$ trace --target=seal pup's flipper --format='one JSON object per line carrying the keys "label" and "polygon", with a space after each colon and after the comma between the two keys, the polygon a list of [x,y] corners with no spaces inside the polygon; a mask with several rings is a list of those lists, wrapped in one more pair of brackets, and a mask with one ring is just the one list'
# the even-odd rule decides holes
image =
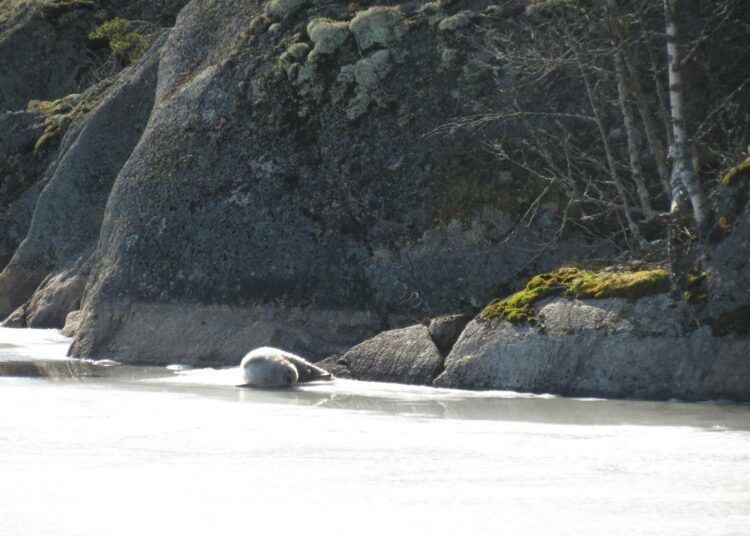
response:
{"label": "seal pup's flipper", "polygon": [[298,383],[302,383],[322,380],[326,381],[330,381],[334,379],[331,373],[309,362],[303,358],[294,354],[284,352],[283,357],[289,361],[296,369],[298,374]]}

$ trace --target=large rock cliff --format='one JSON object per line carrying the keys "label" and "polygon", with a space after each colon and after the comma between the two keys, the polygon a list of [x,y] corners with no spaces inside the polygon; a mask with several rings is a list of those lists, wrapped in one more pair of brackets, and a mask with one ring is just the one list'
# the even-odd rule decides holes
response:
{"label": "large rock cliff", "polygon": [[[233,362],[250,346],[274,343],[315,357],[341,351],[384,328],[397,327],[426,315],[475,309],[521,272],[548,267],[589,252],[589,244],[574,237],[563,239],[564,249],[538,248],[558,229],[543,217],[535,228],[517,224],[537,186],[519,181],[499,168],[478,134],[467,130],[435,132],[462,114],[501,106],[502,75],[489,68],[473,34],[482,26],[504,24],[518,12],[475,1],[459,8],[435,4],[351,5],[288,1],[263,2],[194,0],[181,10],[172,29],[162,34],[150,27],[151,50],[132,66],[109,76],[73,100],[75,113],[59,112],[64,119],[59,148],[47,148],[51,160],[37,186],[36,212],[24,240],[0,276],[0,315],[13,314],[15,324],[61,326],[67,313],[82,307],[73,354],[145,361]],[[63,15],[85,24],[105,18],[97,10],[76,5]],[[58,98],[75,87],[62,79],[53,87],[27,93],[29,98]],[[8,106],[19,106],[23,99],[16,87],[0,87]],[[40,5],[23,7],[27,17],[44,19]]]}

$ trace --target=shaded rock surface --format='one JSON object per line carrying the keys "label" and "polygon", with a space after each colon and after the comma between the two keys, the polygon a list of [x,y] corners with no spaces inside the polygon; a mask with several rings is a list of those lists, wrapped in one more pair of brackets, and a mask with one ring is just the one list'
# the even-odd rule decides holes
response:
{"label": "shaded rock surface", "polygon": [[99,84],[83,95],[78,105],[70,111],[71,118],[61,142],[59,151],[47,170],[42,189],[36,201],[36,212],[24,240],[0,275],[0,316],[4,317],[25,301],[31,302],[27,312],[29,325],[35,327],[62,327],[67,313],[78,308],[91,265],[89,259],[95,250],[106,205],[114,180],[139,139],[151,111],[157,78],[158,51],[163,41],[162,37],[138,65],[124,71],[120,75]]}
{"label": "shaded rock surface", "polygon": [[0,0],[0,98],[0,111],[25,109],[29,100],[55,100],[72,93],[79,93],[120,69],[116,63],[109,61],[109,52],[97,49],[88,39],[88,35],[102,22],[117,17],[122,17],[161,26],[172,25],[178,11],[189,0],[160,0],[156,2],[134,2],[130,0],[109,0],[101,2],[40,0]]}
{"label": "shaded rock surface", "polygon": [[[107,304],[107,309],[83,309],[77,321],[81,323],[87,322],[103,332],[78,329],[75,342],[79,351],[85,351],[96,338],[106,336],[115,328],[118,335],[109,348],[107,356],[123,362],[165,365],[173,363],[183,363],[201,366],[236,365],[249,348],[271,345],[299,354],[311,347],[317,351],[304,357],[320,358],[320,354],[340,353],[370,335],[374,320],[371,315],[334,310],[296,308],[258,305],[253,308],[183,303],[148,303],[123,301]],[[93,314],[99,314],[100,318],[89,318]]]}
{"label": "shaded rock surface", "polygon": [[43,2],[15,2],[6,0],[0,4],[0,12],[8,17],[0,28],[0,110],[24,110],[31,99],[52,100],[74,92],[78,89],[76,81],[83,69],[88,33],[94,24],[93,10],[82,6],[69,9],[45,11]]}
{"label": "shaded rock surface", "polygon": [[707,299],[707,315],[711,322],[721,324],[721,319],[734,316],[740,321],[736,326],[727,326],[748,334],[750,330],[750,164],[744,170],[734,175],[728,184],[720,186],[717,211],[721,223],[717,226],[720,233],[716,240],[708,249],[704,264],[707,283],[706,287]]}
{"label": "shaded rock surface", "polygon": [[24,110],[12,112],[0,112],[0,230],[0,271],[6,266],[28,231],[40,191],[44,170],[51,159],[47,156],[34,153],[35,144],[44,131],[45,113],[37,111]]}
{"label": "shaded rock surface", "polygon": [[26,322],[26,306],[22,305],[10,314],[2,323],[3,327],[19,328],[23,328],[27,327]]}
{"label": "shaded rock surface", "polygon": [[66,319],[69,312],[79,309],[82,296],[87,278],[74,268],[72,270],[47,277],[35,292],[25,309],[26,325],[31,328],[59,328],[65,325]]}
{"label": "shaded rock surface", "polygon": [[371,381],[394,382],[409,384],[429,385],[442,368],[443,358],[433,341],[427,328],[421,324],[405,328],[387,331],[357,345],[341,356],[335,356],[319,362],[318,366],[327,370],[337,377],[350,377],[358,380]]}
{"label": "shaded rock surface", "polygon": [[448,354],[468,323],[472,319],[472,315],[466,314],[458,314],[456,315],[447,315],[431,319],[428,326],[430,335],[440,351],[444,356]]}
{"label": "shaded rock surface", "polygon": [[74,310],[69,313],[66,317],[64,325],[61,331],[63,335],[69,337],[73,337],[77,331],[80,323],[80,310]]}
{"label": "shaded rock surface", "polygon": [[690,313],[671,302],[667,294],[634,301],[611,299],[576,301],[554,298],[537,306],[544,319],[543,329],[527,324],[513,324],[506,321],[470,322],[446,360],[445,371],[433,382],[436,386],[476,389],[497,389],[579,396],[631,397],[653,399],[677,398],[690,400],[705,399],[750,400],[750,340],[746,337],[713,337],[709,327],[687,329]]}
{"label": "shaded rock surface", "polygon": [[318,366],[331,373],[335,378],[348,379],[354,379],[353,375],[345,358],[339,355],[333,355],[323,359],[317,363]]}
{"label": "shaded rock surface", "polygon": [[[516,227],[516,218],[532,190],[509,181],[502,194],[480,195],[476,193],[497,180],[497,164],[470,131],[444,137],[425,135],[479,101],[496,107],[496,77],[477,64],[471,69],[441,63],[446,40],[464,40],[468,57],[481,55],[464,36],[441,34],[422,12],[410,12],[411,25],[399,16],[376,17],[363,26],[352,23],[358,9],[339,5],[279,3],[273,25],[259,2],[194,0],[182,10],[161,52],[155,104],[142,138],[115,180],[102,224],[99,245],[83,303],[81,327],[72,348],[75,355],[161,361],[161,342],[151,343],[133,330],[140,325],[127,311],[152,310],[165,326],[180,326],[180,317],[168,317],[189,307],[208,317],[218,303],[242,314],[249,321],[260,311],[306,310],[305,320],[332,311],[329,345],[317,346],[316,323],[283,322],[289,329],[286,347],[315,358],[337,351],[380,330],[402,324],[400,320],[480,306],[494,293],[499,281],[514,278],[523,267],[551,266],[589,251],[587,243],[574,237],[566,241],[566,248],[539,252],[515,247],[527,241],[544,241],[545,228]],[[311,52],[323,39],[309,22],[322,16],[353,24],[354,36],[339,35],[323,54]],[[200,360],[236,362],[235,348],[249,343],[238,331],[203,355],[181,343],[183,353]],[[370,47],[364,56],[356,42],[359,29]],[[194,325],[195,333],[212,334],[212,328]],[[255,337],[254,344],[275,344]],[[512,240],[498,243],[515,229]],[[338,24],[336,32],[350,31]]]}

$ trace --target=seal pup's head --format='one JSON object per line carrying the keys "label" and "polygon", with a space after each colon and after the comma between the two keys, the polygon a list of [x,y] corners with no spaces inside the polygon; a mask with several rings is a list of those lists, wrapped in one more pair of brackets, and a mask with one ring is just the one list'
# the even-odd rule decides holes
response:
{"label": "seal pup's head", "polygon": [[247,354],[243,359],[240,366],[242,371],[245,385],[251,385],[257,387],[288,387],[297,383],[299,375],[297,369],[281,355],[277,349],[271,348],[259,348]]}

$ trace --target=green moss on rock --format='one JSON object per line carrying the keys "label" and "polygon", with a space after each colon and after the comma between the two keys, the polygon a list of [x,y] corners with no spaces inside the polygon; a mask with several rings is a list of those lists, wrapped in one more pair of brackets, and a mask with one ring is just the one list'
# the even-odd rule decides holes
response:
{"label": "green moss on rock", "polygon": [[595,299],[606,298],[615,298],[636,299],[646,296],[669,291],[669,279],[667,271],[661,268],[638,271],[590,271],[572,267],[564,267],[552,272],[538,275],[531,279],[525,288],[507,298],[493,300],[479,315],[478,320],[483,321],[500,318],[513,322],[536,322],[533,305],[540,300],[557,295],[567,298],[591,298]]}
{"label": "green moss on rock", "polygon": [[683,290],[682,294],[684,301],[695,304],[704,302],[708,299],[708,295],[706,285],[706,273],[701,271],[699,268],[693,268],[686,276],[683,283]]}
{"label": "green moss on rock", "polygon": [[69,125],[74,119],[91,111],[98,103],[117,78],[117,76],[112,76],[102,81],[95,86],[87,90],[85,94],[72,94],[54,101],[30,101],[26,111],[48,113],[44,120],[45,131],[36,141],[34,149],[35,154],[52,147],[51,140],[61,140]]}
{"label": "green moss on rock", "polygon": [[126,19],[120,17],[106,21],[89,34],[88,38],[95,41],[100,40],[107,41],[110,48],[115,55],[122,61],[128,64],[137,61],[148,49],[149,43],[144,35],[135,31],[130,31],[132,23]]}
{"label": "green moss on rock", "polygon": [[64,133],[67,126],[77,113],[77,104],[81,97],[79,94],[72,94],[65,97],[52,101],[39,101],[35,100],[29,101],[27,108],[28,112],[45,114],[44,125],[45,129],[41,136],[37,139],[34,149],[34,153],[39,153],[51,140],[59,138]]}
{"label": "green moss on rock", "polygon": [[750,194],[750,158],[747,158],[724,174],[720,181],[720,186],[717,190],[714,203],[716,212],[715,223],[709,234],[709,242],[715,244],[721,242],[734,228],[736,223],[741,219]]}

